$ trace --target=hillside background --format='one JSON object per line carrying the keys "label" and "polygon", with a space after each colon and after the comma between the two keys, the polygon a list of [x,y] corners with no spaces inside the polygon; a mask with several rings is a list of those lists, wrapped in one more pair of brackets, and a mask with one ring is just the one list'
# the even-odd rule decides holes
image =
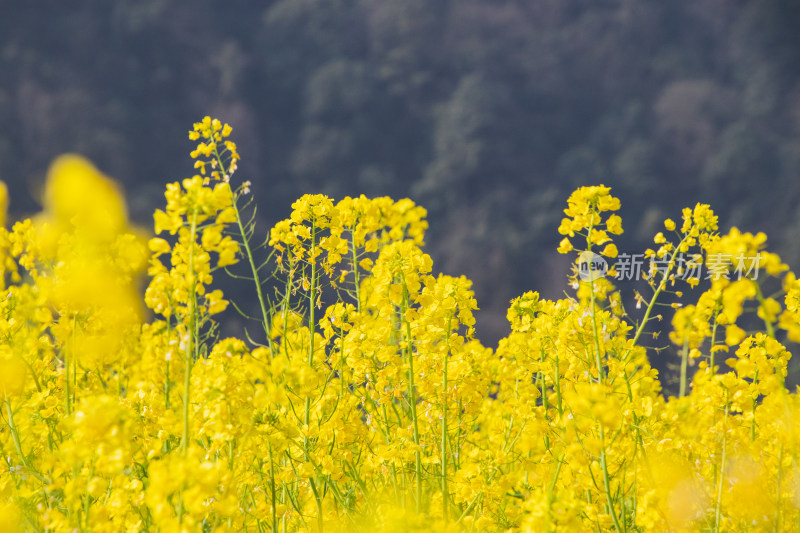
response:
{"label": "hillside background", "polygon": [[567,196],[577,185],[610,184],[622,201],[625,232],[619,250],[640,253],[666,216],[678,218],[680,207],[708,202],[719,212],[721,225],[768,233],[771,246],[796,270],[800,266],[800,3],[795,0],[694,0],[685,3],[654,0],[308,0],[254,1],[53,0],[4,3],[0,32],[0,178],[9,183],[17,216],[38,210],[37,197],[50,159],[65,151],[81,152],[125,186],[134,220],[150,227],[152,210],[162,202],[164,183],[192,175],[186,131],[207,113],[230,123],[244,159],[236,178],[250,179],[264,226],[288,216],[291,202],[303,193],[408,197],[429,209],[428,250],[439,270],[472,278],[480,304],[479,335],[489,346],[506,333],[507,301],[528,289],[552,298],[563,294],[569,259],[556,253],[558,225]]}

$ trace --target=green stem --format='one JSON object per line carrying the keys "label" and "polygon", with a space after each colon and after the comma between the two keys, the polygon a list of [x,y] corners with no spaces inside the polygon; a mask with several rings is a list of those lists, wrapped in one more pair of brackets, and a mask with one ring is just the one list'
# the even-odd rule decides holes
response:
{"label": "green stem", "polygon": [[605,445],[605,438],[603,425],[601,423],[600,427],[602,446],[600,461],[603,475],[603,483],[608,506],[609,515],[611,515],[615,530],[618,532],[622,532],[623,530],[616,513],[615,506],[611,495],[610,484],[610,477],[608,472],[606,448]]}
{"label": "green stem", "polygon": [[6,396],[5,401],[6,412],[8,420],[8,426],[17,452],[20,457],[22,464],[27,471],[43,483],[49,483],[42,475],[32,468],[25,455],[23,452],[18,430],[13,419],[13,412],[11,406],[10,399]]}
{"label": "green stem", "polygon": [[[268,343],[270,339],[270,321],[265,298],[263,294],[261,281],[255,261],[254,256],[250,242],[250,235],[246,230],[242,221],[241,214],[238,206],[236,194],[231,190],[231,203],[235,213],[237,225],[253,276],[253,282],[254,282],[262,316],[262,323]],[[224,174],[230,175],[230,167],[226,170],[222,160],[222,156],[217,145],[214,150],[217,163]]]}
{"label": "green stem", "polygon": [[[170,367],[171,359],[174,350],[168,344],[167,349],[167,354],[169,354],[170,358],[166,360],[165,379],[164,389],[165,405],[165,410],[170,410],[170,391],[171,387],[170,376]],[[171,339],[172,335],[171,328],[171,323],[168,319],[167,324],[167,333],[166,338],[169,339],[168,343],[172,342],[175,339]]]}
{"label": "green stem", "polygon": [[728,398],[726,392],[726,401],[724,413],[723,430],[722,450],[718,484],[717,497],[715,505],[715,516],[714,531],[718,533],[719,529],[721,516],[721,503],[723,487],[725,463],[726,462],[727,442],[726,433],[727,429],[728,403]]}
{"label": "green stem", "polygon": [[667,269],[664,273],[662,278],[651,299],[646,310],[643,318],[632,340],[632,345],[637,345],[636,343],[643,332],[658,298],[658,297],[665,287],[675,266],[675,258],[678,252],[688,237],[687,234],[673,250],[672,255],[671,253]]}
{"label": "green stem", "polygon": [[416,511],[420,512],[422,508],[422,469],[420,449],[420,437],[416,405],[416,397],[414,379],[414,361],[412,343],[411,325],[405,317],[409,304],[409,295],[407,286],[404,279],[401,274],[403,290],[403,296],[401,310],[401,319],[405,324],[405,330],[404,330],[406,354],[408,361],[408,379],[410,410],[413,426],[413,438],[416,446],[415,455],[416,501]]}
{"label": "green stem", "polygon": [[[315,320],[315,315],[317,291],[316,246],[316,223],[312,217],[311,242],[311,251],[310,255],[311,267],[311,275],[309,297],[309,342],[308,365],[313,368],[314,364],[315,332],[316,321]],[[321,533],[323,530],[322,496],[316,486],[313,477],[310,481],[310,485],[316,501],[318,512],[318,528]],[[310,426],[310,418],[311,398],[307,394],[304,404],[304,422],[307,430]],[[307,434],[304,437],[304,449],[306,462],[310,461],[310,440]]]}
{"label": "green stem", "polygon": [[768,336],[775,338],[775,333],[772,321],[768,319],[766,312],[765,299],[762,292],[761,288],[756,281],[752,281],[756,288],[757,295],[759,302],[760,306],[764,309],[764,315],[763,320]]}
{"label": "green stem", "polygon": [[560,379],[559,358],[556,352],[554,363],[555,377],[554,386],[556,393],[557,407],[559,416],[563,416],[562,394],[560,384]]}
{"label": "green stem", "polygon": [[185,366],[183,408],[182,414],[183,418],[183,430],[181,444],[181,448],[184,453],[188,450],[188,446],[190,430],[189,403],[192,363],[191,358],[191,354],[187,348],[187,352],[185,355]]}
{"label": "green stem", "polygon": [[277,533],[278,529],[276,502],[275,468],[273,452],[271,442],[268,442],[268,448],[270,460],[270,477],[271,497],[272,519],[272,532]]}
{"label": "green stem", "polygon": [[354,232],[351,232],[351,241],[352,259],[354,278],[355,293],[356,297],[357,304],[357,310],[361,311],[360,289],[359,284],[360,284],[359,265],[358,265],[356,249],[355,245]]}
{"label": "green stem", "polygon": [[681,356],[681,365],[680,384],[679,397],[681,398],[685,396],[686,394],[688,374],[689,341],[687,336],[684,342],[682,351]]}
{"label": "green stem", "polygon": [[553,530],[551,526],[552,510],[553,503],[555,503],[555,490],[557,482],[563,463],[564,456],[562,455],[557,461],[557,465],[552,479],[548,487],[548,506],[546,520],[546,532],[548,533]]}
{"label": "green stem", "polygon": [[447,407],[448,366],[448,361],[450,349],[450,343],[452,312],[448,319],[447,337],[448,351],[444,354],[442,384],[442,412],[441,435],[441,464],[442,486],[442,508],[443,518],[446,524],[448,521],[448,501],[449,497],[448,486],[447,452],[448,430]]}
{"label": "green stem", "polygon": [[308,363],[312,368],[314,363],[313,359],[314,353],[315,317],[317,286],[317,280],[316,259],[315,255],[316,249],[315,245],[316,231],[316,224],[312,219],[311,242],[311,275],[309,299],[309,346]]}
{"label": "green stem", "polygon": [[197,348],[196,338],[198,325],[197,314],[197,296],[196,287],[197,281],[194,266],[194,250],[197,228],[197,212],[195,211],[192,218],[190,230],[189,249],[189,279],[192,285],[189,291],[189,320],[187,327],[184,357],[185,366],[184,373],[183,418],[183,431],[181,443],[181,449],[184,454],[188,451],[190,435],[190,418],[189,414],[190,398],[191,372]]}
{"label": "green stem", "polygon": [[[602,365],[598,332],[596,312],[596,300],[594,286],[594,275],[593,262],[590,261],[590,306],[590,311],[591,315],[594,341],[595,361],[598,377],[598,382],[603,383],[605,379]],[[587,234],[587,251],[591,253],[592,249],[591,239],[593,227],[590,224]]]}
{"label": "green stem", "polygon": [[709,356],[710,368],[712,374],[715,374],[715,352],[713,349],[716,344],[716,334],[718,326],[717,317],[719,313],[717,312],[714,316],[712,329],[711,334],[711,340],[710,345],[711,347]]}
{"label": "green stem", "polygon": [[236,221],[242,240],[243,246],[245,250],[251,270],[262,317],[262,323],[267,339],[269,339],[270,327],[270,322],[265,299],[263,294],[261,282],[250,243],[249,235],[244,227],[236,200],[236,196],[232,193],[232,203],[236,216]]}
{"label": "green stem", "polygon": [[[75,348],[76,342],[76,318],[73,313],[72,320],[72,330],[71,335],[72,339],[71,346],[64,351],[65,379],[66,415],[70,416],[73,410],[72,393],[72,380],[70,370],[70,365],[73,364],[73,357],[70,357],[71,353]],[[74,368],[72,373],[74,374]]]}
{"label": "green stem", "polygon": [[782,530],[781,511],[781,501],[782,479],[783,443],[780,444],[778,459],[777,485],[776,492],[776,514],[773,531],[777,532]]}

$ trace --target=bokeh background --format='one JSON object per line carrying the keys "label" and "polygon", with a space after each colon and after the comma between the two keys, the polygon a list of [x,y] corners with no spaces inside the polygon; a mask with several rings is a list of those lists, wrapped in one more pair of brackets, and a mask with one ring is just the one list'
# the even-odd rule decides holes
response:
{"label": "bokeh background", "polygon": [[798,0],[566,0],[245,0],[180,2],[164,0],[3,1],[0,29],[0,176],[11,186],[12,209],[18,217],[38,210],[38,196],[49,162],[61,152],[81,152],[124,185],[134,220],[151,227],[153,209],[162,203],[164,183],[193,175],[187,130],[207,113],[231,124],[243,158],[237,180],[251,179],[262,228],[288,215],[291,202],[303,193],[408,197],[429,209],[428,250],[439,270],[472,278],[480,306],[478,334],[489,346],[506,333],[505,311],[511,298],[529,289],[554,298],[565,292],[569,259],[556,253],[558,225],[567,196],[576,186],[602,183],[613,187],[623,206],[622,252],[642,252],[666,216],[678,219],[681,207],[708,202],[719,212],[721,226],[768,233],[771,246],[795,269],[800,268],[800,8]]}

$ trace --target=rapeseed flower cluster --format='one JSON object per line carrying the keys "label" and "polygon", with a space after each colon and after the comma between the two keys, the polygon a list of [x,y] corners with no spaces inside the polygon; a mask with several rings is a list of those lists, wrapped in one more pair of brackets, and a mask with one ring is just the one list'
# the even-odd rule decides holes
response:
{"label": "rapeseed flower cluster", "polygon": [[[800,523],[800,400],[785,384],[790,353],[785,343],[800,339],[800,283],[777,256],[765,251],[766,237],[733,230],[721,236],[713,210],[701,204],[683,211],[681,226],[668,218],[649,251],[648,292],[636,294],[644,315],[636,321],[623,308],[624,289],[603,276],[573,277],[575,295],[548,301],[532,290],[511,301],[507,316],[511,330],[493,351],[475,338],[477,304],[469,279],[439,274],[424,249],[425,210],[409,199],[302,197],[264,239],[248,215],[250,182],[231,185],[240,158],[228,125],[207,116],[190,131],[197,175],[166,186],[165,207],[154,215],[155,237],[129,225],[120,189],[84,159],[71,155],[57,159],[49,173],[42,214],[0,230],[0,264],[5,297],[0,305],[0,388],[2,393],[0,523],[1,531],[283,532],[308,531],[475,531],[791,531]],[[619,201],[606,186],[580,188],[568,199],[559,251],[618,255],[612,239],[622,233]],[[213,284],[218,275],[241,260],[260,303],[256,316],[243,316],[263,331],[263,339],[220,337],[216,319],[229,303]],[[644,344],[666,294],[673,302],[669,340],[676,346],[682,368],[679,394],[667,397]],[[700,288],[693,267],[713,264],[715,276]],[[737,276],[744,256],[761,277]],[[143,299],[137,294],[146,273],[149,279]]]}

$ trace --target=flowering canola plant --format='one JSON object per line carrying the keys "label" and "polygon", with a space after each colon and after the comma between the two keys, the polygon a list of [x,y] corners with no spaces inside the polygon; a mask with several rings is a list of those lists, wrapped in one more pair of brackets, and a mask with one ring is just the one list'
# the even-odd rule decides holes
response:
{"label": "flowering canola plant", "polygon": [[[732,230],[721,236],[715,214],[704,204],[682,211],[682,225],[668,219],[648,252],[647,294],[635,294],[644,314],[636,321],[624,309],[622,291],[607,276],[573,277],[574,295],[553,302],[532,291],[510,301],[510,332],[493,351],[475,338],[475,299],[469,279],[438,274],[424,248],[426,210],[407,199],[304,196],[292,205],[292,214],[260,238],[249,214],[249,182],[231,186],[239,157],[229,126],[207,116],[190,131],[197,175],[166,186],[166,206],[154,213],[154,238],[128,223],[123,197],[115,183],[78,155],[61,156],[50,167],[41,214],[0,230],[0,280],[5,296],[0,305],[0,387],[2,391],[0,525],[2,531],[208,532],[467,531],[796,531],[800,520],[800,400],[785,384],[790,353],[782,342],[800,341],[800,283],[776,255],[764,251],[766,237]],[[559,251],[619,255],[613,238],[623,232],[619,202],[607,186],[578,188],[568,199]],[[230,303],[213,281],[232,267],[253,285],[257,301],[255,316],[243,315],[259,335],[221,338],[217,319]],[[673,307],[669,336],[682,368],[678,396],[666,396],[644,345],[664,305]],[[733,257],[755,256],[763,279],[735,279]],[[717,275],[703,292],[686,270],[713,259]]]}

